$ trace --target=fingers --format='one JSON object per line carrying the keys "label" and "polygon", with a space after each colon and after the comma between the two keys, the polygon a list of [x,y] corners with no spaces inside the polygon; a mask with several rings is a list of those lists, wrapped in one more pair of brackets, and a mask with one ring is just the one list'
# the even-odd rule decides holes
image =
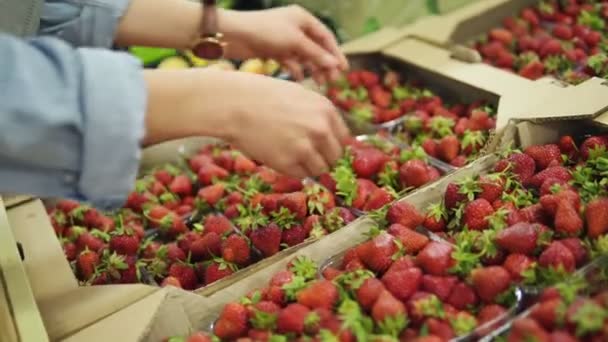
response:
{"label": "fingers", "polygon": [[287,69],[289,73],[296,81],[300,81],[304,79],[304,72],[302,66],[297,60],[293,59],[286,59],[282,61],[282,65]]}
{"label": "fingers", "polygon": [[317,84],[320,85],[326,84],[327,80],[327,77],[322,70],[318,69],[313,63],[307,62],[306,65],[307,69],[311,72],[312,77]]}
{"label": "fingers", "polygon": [[320,175],[323,173],[328,172],[329,167],[323,156],[317,151],[313,150],[314,152],[303,162],[305,170],[307,171],[307,175],[311,177],[315,177]]}
{"label": "fingers", "polygon": [[350,137],[351,134],[341,115],[337,111],[335,108],[336,114],[331,116],[331,122],[332,130],[336,136],[337,139],[341,146],[342,146],[345,140]]}
{"label": "fingers", "polygon": [[308,12],[307,11],[304,20],[304,26],[303,27],[306,34],[314,41],[321,46],[328,52],[332,54],[338,61],[338,68],[343,71],[347,70],[349,66],[348,60],[347,59],[340,49],[335,36],[324,24]]}
{"label": "fingers", "polygon": [[339,63],[338,59],[306,35],[302,33],[295,43],[295,51],[300,57],[300,59],[308,61],[314,64],[316,68],[329,71],[330,70],[338,70]]}
{"label": "fingers", "polygon": [[333,167],[338,159],[342,157],[343,149],[337,136],[333,134],[328,134],[323,142],[319,143],[317,147],[323,156],[326,163],[329,167]]}

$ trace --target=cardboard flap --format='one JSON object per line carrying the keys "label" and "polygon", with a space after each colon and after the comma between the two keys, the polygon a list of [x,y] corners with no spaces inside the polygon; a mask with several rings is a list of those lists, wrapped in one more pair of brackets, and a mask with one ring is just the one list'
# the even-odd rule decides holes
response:
{"label": "cardboard flap", "polygon": [[8,210],[8,218],[16,240],[22,244],[25,256],[24,264],[29,278],[35,298],[39,301],[54,297],[76,288],[78,284],[66,259],[60,244],[55,235],[43,204],[39,199],[14,208]]}
{"label": "cardboard flap", "polygon": [[84,328],[92,323],[102,319],[160,290],[156,288],[142,285],[107,285],[109,286],[79,287],[66,293],[39,301],[40,309],[51,340],[57,340],[66,337]]}
{"label": "cardboard flap", "polygon": [[374,53],[400,40],[409,35],[409,30],[401,30],[391,27],[386,27],[380,30],[351,41],[341,46],[341,50],[346,54],[355,54]]}

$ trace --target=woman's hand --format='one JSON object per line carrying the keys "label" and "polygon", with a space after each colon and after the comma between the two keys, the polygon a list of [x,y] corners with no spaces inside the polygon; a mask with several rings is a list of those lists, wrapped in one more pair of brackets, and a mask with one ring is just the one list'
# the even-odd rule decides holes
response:
{"label": "woman's hand", "polygon": [[339,78],[341,72],[348,68],[348,63],[346,58],[340,50],[333,34],[318,20],[310,13],[298,6],[293,5],[268,10],[247,12],[227,11],[220,11],[220,26],[229,43],[227,50],[229,57],[240,59],[260,57],[276,59],[282,63],[292,74],[297,79],[303,78],[303,68],[310,70],[317,82],[321,83]]}

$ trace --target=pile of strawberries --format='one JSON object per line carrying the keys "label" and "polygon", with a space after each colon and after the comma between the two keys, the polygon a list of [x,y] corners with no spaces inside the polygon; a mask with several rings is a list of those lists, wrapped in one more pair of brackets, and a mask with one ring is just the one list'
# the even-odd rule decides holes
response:
{"label": "pile of strawberries", "polygon": [[343,81],[329,88],[327,95],[336,105],[346,113],[348,120],[357,131],[372,132],[387,130],[394,134],[402,141],[415,147],[420,146],[431,156],[458,167],[463,166],[469,159],[474,157],[486,144],[489,131],[495,128],[495,110],[490,106],[486,106],[483,102],[448,104],[439,96],[413,82],[404,82],[399,74],[393,71],[387,71],[382,77],[373,71],[362,70],[349,72]]}
{"label": "pile of strawberries", "polygon": [[379,209],[392,202],[406,192],[437,180],[446,170],[441,171],[436,167],[437,161],[430,157],[420,148],[401,147],[382,135],[361,136],[349,142],[345,155],[338,163],[332,172],[323,174],[319,178],[319,182],[334,193],[343,204],[359,211],[367,212]]}
{"label": "pile of strawberries", "polygon": [[535,6],[526,8],[516,17],[509,17],[504,20],[502,28],[495,28],[473,45],[481,54],[486,62],[500,68],[515,72],[524,77],[535,80],[545,75],[551,75],[569,83],[577,84],[595,76],[606,78],[608,74],[608,58],[606,54],[605,35],[608,16],[608,2],[595,0],[542,0]]}
{"label": "pile of strawberries", "polygon": [[355,217],[349,209],[337,206],[335,196],[319,184],[287,177],[258,164],[237,151],[225,146],[211,145],[202,149],[199,153],[177,165],[167,165],[156,169],[137,181],[136,188],[129,196],[124,208],[114,213],[106,214],[80,203],[68,200],[60,201],[49,213],[54,229],[79,280],[84,284],[136,283],[169,284],[191,290],[208,285],[258,261],[276,254],[281,250],[330,233],[353,221]]}
{"label": "pile of strawberries", "polygon": [[568,342],[583,341],[599,342],[608,340],[608,296],[606,272],[606,264],[593,271],[592,279],[587,279],[591,274],[577,275],[568,281],[546,289],[539,297],[539,302],[528,311],[516,319],[512,324],[511,330],[501,338],[507,342],[514,342],[532,340],[541,342],[558,341]]}

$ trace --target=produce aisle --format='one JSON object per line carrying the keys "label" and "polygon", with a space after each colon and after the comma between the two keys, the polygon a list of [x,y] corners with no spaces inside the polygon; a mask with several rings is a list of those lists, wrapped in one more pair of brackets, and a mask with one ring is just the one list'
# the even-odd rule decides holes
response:
{"label": "produce aisle", "polygon": [[[0,249],[0,338],[4,341],[41,341],[38,332],[45,329],[50,341],[187,341],[374,341],[451,342],[474,341],[539,342],[608,341],[608,97],[608,39],[608,1],[584,0],[486,0],[482,1],[386,1],[383,12],[377,2],[299,1],[320,16],[340,36],[351,67],[338,81],[320,87],[303,82],[323,94],[338,108],[353,134],[340,160],[327,172],[313,179],[296,179],[273,170],[226,143],[204,137],[181,140],[145,149],[139,178],[122,209],[107,212],[69,199],[23,199],[7,202],[8,225],[0,221],[0,235],[10,247],[18,241],[23,248],[23,288],[15,297],[15,283],[8,282],[10,248]],[[296,81],[274,60],[210,61],[197,58],[192,52],[135,47],[129,49],[149,68],[172,69],[210,67],[258,74]],[[272,1],[223,1],[224,6],[246,10],[286,4]]]}

